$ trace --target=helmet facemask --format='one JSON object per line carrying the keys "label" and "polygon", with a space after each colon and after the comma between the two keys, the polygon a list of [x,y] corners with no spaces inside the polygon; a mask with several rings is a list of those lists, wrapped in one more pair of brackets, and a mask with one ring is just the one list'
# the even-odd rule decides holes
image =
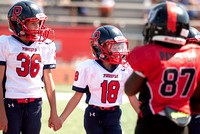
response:
{"label": "helmet facemask", "polygon": [[102,46],[102,54],[100,55],[100,59],[102,56],[102,60],[103,60],[112,64],[125,64],[126,62],[126,57],[128,54],[128,46],[127,42],[120,42],[110,41],[106,41]]}
{"label": "helmet facemask", "polygon": [[192,27],[189,28],[189,33],[187,39],[186,40],[186,44],[199,44],[200,46],[200,33],[196,28]]}
{"label": "helmet facemask", "polygon": [[200,46],[200,35],[195,36],[194,38],[190,38],[186,39],[188,45],[189,44],[193,44],[191,43],[199,44]]}

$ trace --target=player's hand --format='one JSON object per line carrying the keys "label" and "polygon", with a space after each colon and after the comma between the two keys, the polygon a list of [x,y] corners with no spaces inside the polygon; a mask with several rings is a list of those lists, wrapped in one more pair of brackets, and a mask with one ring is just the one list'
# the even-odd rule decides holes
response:
{"label": "player's hand", "polygon": [[3,132],[7,132],[8,126],[8,121],[6,115],[4,114],[5,115],[1,115],[0,118],[0,130],[5,131]]}
{"label": "player's hand", "polygon": [[53,128],[54,132],[55,131],[59,130],[62,126],[62,123],[60,119],[57,115],[54,115],[50,116],[48,123],[49,128]]}

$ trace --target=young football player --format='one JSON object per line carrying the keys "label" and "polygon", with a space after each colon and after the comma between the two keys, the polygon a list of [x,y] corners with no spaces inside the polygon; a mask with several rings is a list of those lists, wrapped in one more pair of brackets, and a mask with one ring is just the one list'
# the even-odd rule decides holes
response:
{"label": "young football player", "polygon": [[[9,28],[13,33],[13,35],[7,36],[4,35],[0,36],[0,116],[0,129],[6,134],[39,134],[41,127],[41,112],[43,91],[43,87],[45,87],[50,106],[50,110],[49,127],[52,123],[56,124],[61,122],[56,122],[59,118],[57,114],[56,106],[55,89],[53,80],[51,72],[51,68],[52,69],[56,68],[55,49],[55,44],[51,40],[47,39],[48,36],[51,31],[51,29],[44,26],[44,24],[47,18],[38,5],[31,1],[20,1],[11,7],[8,13]],[[6,76],[5,89],[5,98],[3,99],[3,86],[4,71]]]}
{"label": "young football player", "polygon": [[[189,30],[189,17],[187,12],[180,4],[167,1],[159,4],[150,10],[143,32],[144,40],[147,44],[143,46],[139,46],[133,49],[127,59],[134,71],[127,80],[125,84],[125,93],[129,96],[136,95],[139,91],[139,99],[141,102],[140,109],[143,116],[139,118],[135,131],[135,134],[188,134],[187,126],[191,119],[191,111],[190,102],[191,96],[193,101],[199,100],[200,69],[200,47],[195,44],[189,44],[185,45]],[[194,92],[197,96],[193,96]]]}
{"label": "young football player", "polygon": [[[132,69],[127,65],[126,61],[126,57],[129,52],[128,49],[128,42],[119,29],[113,26],[109,25],[105,25],[100,27],[93,32],[91,39],[91,46],[93,54],[96,58],[96,60],[89,59],[77,65],[72,90],[76,91],[73,97],[69,101],[60,117],[62,123],[64,122],[78,104],[80,101],[84,93],[86,93],[86,102],[88,106],[85,111],[84,120],[84,127],[87,134],[122,134],[120,119],[122,113],[120,107],[122,103],[122,97],[124,93],[124,84],[129,75],[132,73]],[[136,96],[128,96],[131,104],[137,113],[139,113],[139,104],[137,100]]]}

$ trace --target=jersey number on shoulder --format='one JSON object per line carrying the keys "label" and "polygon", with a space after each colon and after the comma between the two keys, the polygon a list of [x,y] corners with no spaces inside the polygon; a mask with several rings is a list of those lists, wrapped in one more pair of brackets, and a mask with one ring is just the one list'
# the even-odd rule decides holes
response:
{"label": "jersey number on shoulder", "polygon": [[39,62],[41,62],[41,56],[38,54],[33,54],[31,58],[28,54],[24,53],[20,53],[17,57],[17,60],[22,62],[21,65],[21,67],[17,67],[16,70],[17,74],[20,76],[24,77],[28,75],[29,73],[31,77],[36,77],[36,75],[37,75],[40,68]]}
{"label": "jersey number on shoulder", "polygon": [[188,93],[194,78],[195,74],[195,72],[196,72],[194,68],[182,68],[180,72],[180,75],[178,70],[174,68],[168,68],[170,69],[166,69],[163,74],[163,82],[161,86],[160,91],[161,95],[165,96],[166,97],[171,97],[175,95],[177,91],[178,85],[177,85],[179,77],[187,77],[187,82],[186,80],[185,85],[181,95],[182,97],[187,96]]}
{"label": "jersey number on shoulder", "polygon": [[119,81],[110,81],[109,84],[107,80],[104,80],[102,84],[101,82],[102,92],[102,100],[101,98],[102,103],[106,103],[106,99],[109,103],[115,103],[115,102],[117,99],[118,93],[120,86]]}

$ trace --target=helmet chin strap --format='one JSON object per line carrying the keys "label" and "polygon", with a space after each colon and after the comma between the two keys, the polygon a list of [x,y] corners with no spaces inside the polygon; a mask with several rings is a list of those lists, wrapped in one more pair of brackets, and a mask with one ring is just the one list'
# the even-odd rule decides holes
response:
{"label": "helmet chin strap", "polygon": [[26,32],[22,31],[20,31],[20,37],[27,37],[28,35]]}

